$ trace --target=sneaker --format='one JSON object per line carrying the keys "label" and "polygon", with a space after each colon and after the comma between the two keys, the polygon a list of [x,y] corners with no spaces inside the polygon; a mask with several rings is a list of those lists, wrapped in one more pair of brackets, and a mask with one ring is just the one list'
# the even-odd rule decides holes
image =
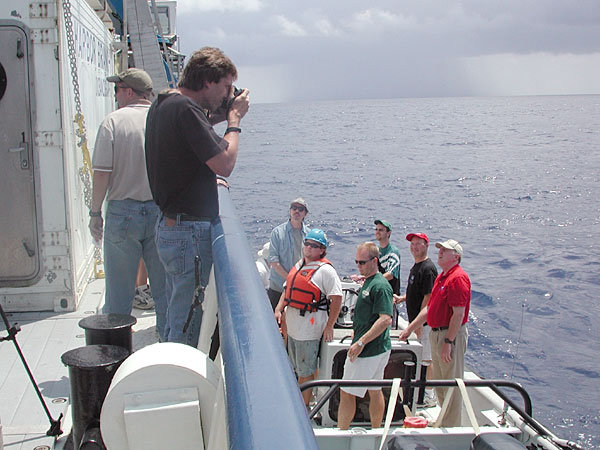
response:
{"label": "sneaker", "polygon": [[426,392],[423,401],[423,403],[417,403],[417,407],[422,408],[429,408],[437,406],[437,400],[435,394],[429,394],[429,392]]}
{"label": "sneaker", "polygon": [[136,292],[133,301],[133,307],[142,310],[146,310],[153,309],[155,305],[154,301],[153,301],[149,286],[145,285],[146,286],[141,286],[136,288]]}

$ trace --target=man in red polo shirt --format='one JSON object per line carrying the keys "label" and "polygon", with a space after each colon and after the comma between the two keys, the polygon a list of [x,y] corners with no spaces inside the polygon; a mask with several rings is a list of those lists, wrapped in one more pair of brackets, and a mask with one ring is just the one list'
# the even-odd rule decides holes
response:
{"label": "man in red polo shirt", "polygon": [[[400,341],[407,339],[413,331],[419,327],[426,321],[431,328],[430,337],[433,365],[433,379],[447,379],[464,378],[464,357],[467,347],[468,333],[466,325],[468,318],[471,295],[471,286],[469,277],[460,265],[463,252],[462,246],[456,241],[451,239],[434,245],[439,249],[438,258],[438,265],[443,271],[435,280],[429,303],[399,336]],[[447,394],[452,396],[450,403],[441,423],[442,426],[461,426],[461,417],[462,399],[456,389],[436,388],[437,397],[442,405]]]}

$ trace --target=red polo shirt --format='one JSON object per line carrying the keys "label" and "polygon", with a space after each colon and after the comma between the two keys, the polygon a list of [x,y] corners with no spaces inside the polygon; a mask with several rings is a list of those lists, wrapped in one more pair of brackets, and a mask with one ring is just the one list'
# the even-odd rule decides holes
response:
{"label": "red polo shirt", "polygon": [[465,311],[462,324],[465,324],[468,320],[471,295],[471,286],[469,277],[463,269],[457,264],[450,269],[447,273],[442,273],[438,275],[434,283],[430,299],[428,303],[427,322],[430,327],[435,328],[448,326],[453,312],[452,307],[465,307]]}

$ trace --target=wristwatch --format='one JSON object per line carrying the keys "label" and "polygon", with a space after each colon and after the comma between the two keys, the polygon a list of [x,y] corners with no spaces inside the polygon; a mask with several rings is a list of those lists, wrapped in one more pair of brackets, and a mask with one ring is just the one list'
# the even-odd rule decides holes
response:
{"label": "wristwatch", "polygon": [[455,340],[449,340],[448,338],[444,338],[444,343],[452,344],[453,345],[455,344]]}
{"label": "wristwatch", "polygon": [[358,346],[362,348],[363,346],[364,348],[364,344],[362,340],[358,340],[357,343]]}

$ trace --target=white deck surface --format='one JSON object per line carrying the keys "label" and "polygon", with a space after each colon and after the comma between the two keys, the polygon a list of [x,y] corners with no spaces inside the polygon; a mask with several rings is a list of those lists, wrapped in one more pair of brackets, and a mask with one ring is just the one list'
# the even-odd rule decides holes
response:
{"label": "white deck surface", "polygon": [[[50,429],[50,422],[37,396],[13,342],[9,341],[0,342],[0,419],[4,446],[4,450],[47,449],[62,448],[71,429],[71,420],[68,400],[70,389],[68,377],[68,368],[62,364],[61,357],[66,351],[86,345],[84,332],[78,325],[80,320],[100,311],[104,295],[104,280],[93,280],[88,284],[77,311],[69,313],[44,312],[40,313],[7,313],[10,324],[18,323],[22,330],[16,334],[16,339],[35,379],[52,417],[56,420],[62,412],[64,416],[61,422],[63,435],[57,440],[44,434]],[[158,340],[154,325],[155,321],[154,310],[143,311],[133,310],[132,314],[139,320],[134,327],[133,342],[134,351]],[[0,321],[0,336],[7,336],[4,324]]]}

